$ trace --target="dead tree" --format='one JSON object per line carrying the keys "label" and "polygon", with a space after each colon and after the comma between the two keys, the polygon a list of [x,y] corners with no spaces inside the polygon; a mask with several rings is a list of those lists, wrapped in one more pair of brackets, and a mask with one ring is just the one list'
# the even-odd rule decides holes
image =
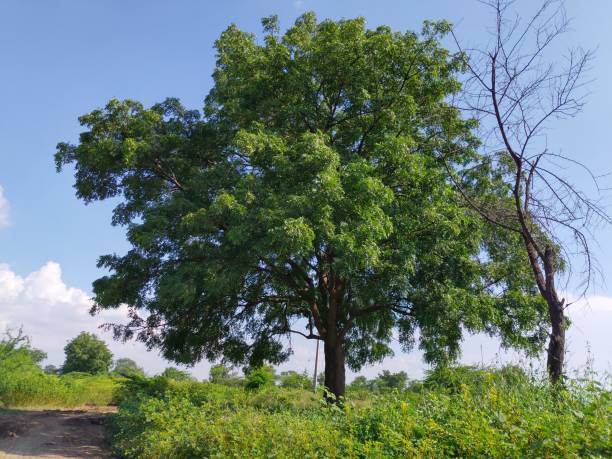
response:
{"label": "dead tree", "polygon": [[[510,15],[509,9],[513,1],[489,0],[481,2],[492,10],[495,18],[488,49],[469,49],[461,46],[455,34],[455,40],[465,59],[468,77],[464,84],[464,92],[459,106],[478,119],[483,130],[483,154],[487,161],[503,169],[502,179],[508,188],[508,206],[479,203],[462,189],[462,195],[490,223],[520,234],[540,294],[547,303],[551,328],[548,347],[547,366],[550,379],[553,383],[563,382],[566,321],[565,310],[570,304],[562,297],[557,284],[565,273],[565,281],[575,274],[570,267],[578,255],[584,262],[580,275],[583,295],[591,284],[595,266],[590,247],[593,226],[601,222],[610,223],[610,219],[599,199],[594,199],[567,178],[568,171],[585,172],[593,182],[595,195],[602,196],[598,178],[580,162],[547,148],[547,130],[553,121],[575,117],[583,108],[586,95],[586,74],[594,53],[578,48],[569,50],[563,58],[550,59],[548,55],[557,39],[568,30],[569,23],[561,0],[546,0],[527,21]],[[461,183],[460,176],[454,183]]]}

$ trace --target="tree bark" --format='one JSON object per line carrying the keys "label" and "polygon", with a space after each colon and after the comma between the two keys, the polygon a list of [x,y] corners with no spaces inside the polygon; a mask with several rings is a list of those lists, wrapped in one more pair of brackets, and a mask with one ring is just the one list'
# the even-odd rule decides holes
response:
{"label": "tree bark", "polygon": [[345,392],[345,353],[341,341],[336,339],[337,340],[325,340],[324,346],[325,362],[325,385],[327,389],[333,396],[330,401],[337,402],[339,398],[344,396]]}
{"label": "tree bark", "polygon": [[563,302],[551,298],[549,301],[549,312],[551,320],[551,332],[548,349],[547,364],[547,368],[551,382],[554,384],[562,383],[565,353],[565,320]]}

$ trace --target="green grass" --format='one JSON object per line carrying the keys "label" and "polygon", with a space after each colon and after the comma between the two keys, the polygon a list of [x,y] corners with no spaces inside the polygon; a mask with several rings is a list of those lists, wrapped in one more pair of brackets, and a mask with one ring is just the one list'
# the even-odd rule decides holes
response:
{"label": "green grass", "polygon": [[118,385],[118,380],[105,375],[99,376],[93,376],[80,374],[60,376],[43,374],[42,372],[27,372],[21,373],[17,372],[6,375],[0,378],[0,406],[13,408],[52,407],[61,407],[68,408],[86,405],[105,406],[111,404],[113,400],[113,395]]}
{"label": "green grass", "polygon": [[128,381],[120,392],[120,409],[115,418],[114,445],[120,455],[130,458],[362,458],[438,458],[455,457],[478,458],[525,458],[608,457],[612,456],[612,394],[594,381],[571,381],[565,390],[552,390],[547,383],[531,379],[515,368],[488,371],[462,368],[433,373],[424,383],[414,385],[410,390],[370,396],[354,402],[349,396],[342,407],[325,405],[320,397],[306,391],[268,388],[255,392],[207,383],[185,382],[179,383],[159,378]]}

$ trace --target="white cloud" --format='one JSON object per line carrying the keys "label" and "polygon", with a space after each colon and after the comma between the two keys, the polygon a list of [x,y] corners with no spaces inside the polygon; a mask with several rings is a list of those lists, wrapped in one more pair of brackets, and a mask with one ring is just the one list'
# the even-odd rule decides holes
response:
{"label": "white cloud", "polygon": [[153,352],[148,352],[140,342],[121,343],[113,340],[111,334],[99,329],[99,325],[110,322],[115,323],[126,321],[127,312],[125,308],[111,311],[92,317],[89,312],[92,303],[87,293],[80,289],[67,286],[63,280],[61,268],[58,263],[50,261],[39,269],[24,277],[18,275],[6,264],[0,264],[0,332],[8,327],[15,328],[23,326],[24,331],[32,340],[32,344],[48,353],[48,363],[61,365],[64,357],[63,348],[67,341],[82,331],[88,331],[96,334],[107,342],[115,358],[130,357],[140,363],[150,373],[157,373],[170,364]]}
{"label": "white cloud", "polygon": [[10,208],[9,203],[4,194],[4,189],[0,185],[0,228],[8,226],[10,222],[9,213],[10,215]]}
{"label": "white cloud", "polygon": [[[67,341],[82,331],[90,331],[105,339],[116,358],[125,357],[133,358],[151,374],[159,372],[171,364],[159,357],[155,351],[148,352],[143,345],[137,342],[121,343],[113,340],[111,334],[98,329],[99,324],[110,322],[116,323],[125,321],[127,311],[123,308],[91,317],[88,312],[92,302],[84,290],[68,286],[63,280],[61,266],[51,260],[39,269],[23,277],[12,271],[9,265],[0,263],[0,331],[7,327],[18,327],[23,325],[25,332],[32,337],[33,345],[46,351],[49,356],[48,362],[59,365],[64,361],[63,348]],[[609,328],[612,323],[612,297],[593,296],[585,300],[581,300],[567,308],[572,323],[567,335],[568,347],[568,364],[570,370],[584,367],[588,359],[593,360],[596,371],[604,372],[612,370]],[[519,353],[502,350],[498,340],[482,335],[468,336],[462,346],[462,362],[468,364],[514,362],[524,360]],[[422,352],[403,353],[396,342],[393,347],[397,355],[378,364],[363,368],[360,373],[372,378],[385,368],[394,371],[406,371],[411,378],[422,377],[427,366],[422,362]],[[293,355],[279,370],[313,371],[316,342],[295,336],[292,340]],[[210,363],[204,362],[189,370],[199,378],[207,377]],[[318,371],[324,370],[324,359],[322,346],[320,346]],[[543,357],[535,364],[541,368],[544,361]],[[355,374],[347,371],[347,377],[350,381]]]}

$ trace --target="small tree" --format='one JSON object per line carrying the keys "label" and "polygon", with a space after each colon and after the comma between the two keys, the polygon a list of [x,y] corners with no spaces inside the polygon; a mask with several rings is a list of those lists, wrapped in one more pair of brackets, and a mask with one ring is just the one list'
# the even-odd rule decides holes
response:
{"label": "small tree", "polygon": [[274,367],[267,365],[265,365],[260,367],[253,369],[248,372],[246,376],[246,381],[245,388],[251,390],[258,389],[267,386],[271,386],[275,384],[276,377],[276,373]]}
{"label": "small tree", "polygon": [[9,373],[16,371],[40,371],[40,363],[46,358],[47,354],[43,351],[31,347],[30,338],[24,334],[21,328],[15,332],[12,330],[6,330],[4,336],[0,341],[0,373],[5,372]]}
{"label": "small tree", "polygon": [[129,358],[120,358],[115,361],[113,366],[112,373],[119,376],[127,377],[133,375],[144,375],[144,370],[140,367],[139,367],[135,361]]}
{"label": "small tree", "polygon": [[72,372],[82,372],[94,374],[108,373],[112,363],[112,355],[105,342],[97,338],[96,335],[86,332],[82,332],[67,344],[64,349],[66,357],[62,370],[64,374]]}
{"label": "small tree", "polygon": [[194,379],[192,375],[187,371],[183,370],[173,367],[167,367],[161,374],[161,376],[178,381],[186,381]]}
{"label": "small tree", "polygon": [[375,390],[382,392],[387,390],[398,389],[405,389],[408,382],[408,378],[407,374],[403,371],[393,373],[388,370],[383,370],[377,377],[377,378],[372,381],[372,385]]}
{"label": "small tree", "polygon": [[312,379],[306,371],[299,373],[295,371],[287,371],[281,373],[280,378],[280,386],[285,388],[304,389],[312,389]]}
{"label": "small tree", "polygon": [[59,369],[54,365],[46,365],[43,370],[45,374],[54,375],[56,375],[60,373],[60,369]]}

